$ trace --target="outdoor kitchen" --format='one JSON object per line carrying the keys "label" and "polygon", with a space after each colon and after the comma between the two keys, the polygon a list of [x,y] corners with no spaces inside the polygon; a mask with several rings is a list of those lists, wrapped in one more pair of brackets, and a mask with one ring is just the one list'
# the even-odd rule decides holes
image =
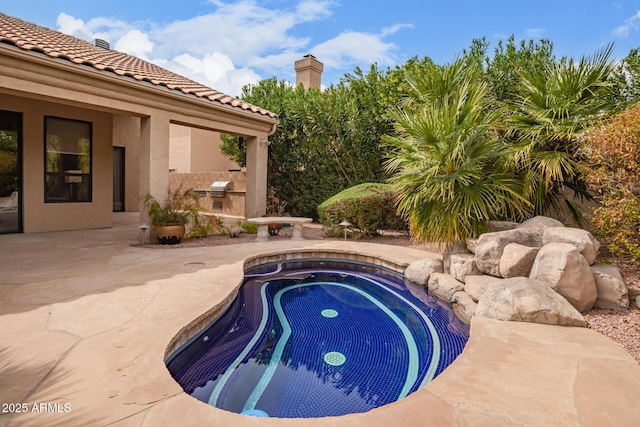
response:
{"label": "outdoor kitchen", "polygon": [[212,213],[220,216],[245,218],[246,176],[246,172],[242,171],[230,171],[228,172],[179,173],[174,172],[169,174],[169,180],[170,190],[172,191],[178,188],[189,189],[193,189],[199,193],[201,203],[206,212]]}

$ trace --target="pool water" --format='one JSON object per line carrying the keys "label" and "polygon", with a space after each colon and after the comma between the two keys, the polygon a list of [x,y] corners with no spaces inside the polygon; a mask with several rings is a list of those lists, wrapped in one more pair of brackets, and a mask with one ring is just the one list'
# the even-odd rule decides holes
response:
{"label": "pool water", "polygon": [[404,281],[401,275],[366,264],[332,261],[290,261],[264,265],[248,270],[237,297],[222,315],[167,359],[167,366],[171,374],[188,394],[213,406],[233,412],[274,417],[320,417],[362,412],[399,400],[430,382],[459,355],[468,339],[470,329],[455,316],[450,306],[431,296],[422,288]]}

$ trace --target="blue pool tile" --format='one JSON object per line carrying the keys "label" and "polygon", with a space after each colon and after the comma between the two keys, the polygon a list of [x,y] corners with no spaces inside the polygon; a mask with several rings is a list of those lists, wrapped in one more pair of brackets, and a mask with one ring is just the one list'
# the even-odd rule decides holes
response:
{"label": "blue pool tile", "polygon": [[224,315],[200,334],[193,342],[169,358],[168,369],[184,390],[197,398],[226,410],[240,413],[255,410],[263,411],[273,417],[318,417],[363,412],[394,401],[418,388],[447,367],[463,349],[468,339],[469,328],[456,317],[449,306],[429,295],[425,290],[404,281],[402,277],[364,264],[353,265],[342,262],[315,262],[303,260],[276,265],[265,265],[250,270],[237,298]]}

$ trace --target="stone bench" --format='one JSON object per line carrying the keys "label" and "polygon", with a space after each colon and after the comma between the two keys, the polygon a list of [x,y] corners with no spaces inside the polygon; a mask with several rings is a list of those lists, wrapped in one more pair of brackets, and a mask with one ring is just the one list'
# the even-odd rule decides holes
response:
{"label": "stone bench", "polygon": [[256,218],[251,218],[247,219],[247,222],[257,224],[258,228],[256,240],[260,242],[264,241],[268,241],[269,237],[268,229],[269,225],[281,224],[292,224],[293,230],[291,240],[304,240],[302,233],[303,224],[312,222],[312,218],[296,217],[258,217]]}

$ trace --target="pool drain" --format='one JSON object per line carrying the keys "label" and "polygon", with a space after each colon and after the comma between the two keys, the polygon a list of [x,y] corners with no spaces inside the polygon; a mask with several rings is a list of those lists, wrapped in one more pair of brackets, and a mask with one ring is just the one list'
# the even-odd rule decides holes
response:
{"label": "pool drain", "polygon": [[338,312],[336,310],[330,309],[326,309],[321,312],[322,316],[326,317],[327,318],[334,318],[338,316]]}
{"label": "pool drain", "polygon": [[324,357],[324,361],[328,364],[334,366],[339,366],[345,363],[346,359],[346,358],[343,353],[337,352],[328,352],[330,353],[326,353]]}

